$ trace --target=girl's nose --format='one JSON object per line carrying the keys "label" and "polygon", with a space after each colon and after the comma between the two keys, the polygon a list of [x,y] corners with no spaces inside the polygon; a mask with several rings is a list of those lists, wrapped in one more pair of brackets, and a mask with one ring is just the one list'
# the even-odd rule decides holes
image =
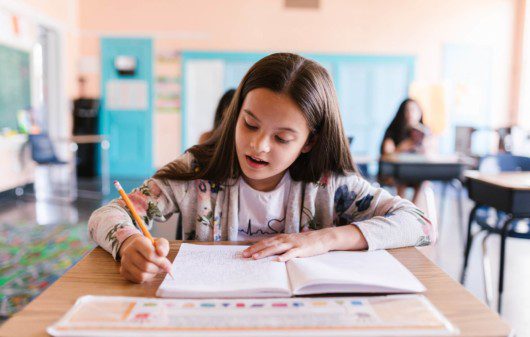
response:
{"label": "girl's nose", "polygon": [[270,144],[268,138],[265,134],[261,133],[257,135],[252,139],[250,144],[252,149],[258,153],[269,152],[270,150]]}

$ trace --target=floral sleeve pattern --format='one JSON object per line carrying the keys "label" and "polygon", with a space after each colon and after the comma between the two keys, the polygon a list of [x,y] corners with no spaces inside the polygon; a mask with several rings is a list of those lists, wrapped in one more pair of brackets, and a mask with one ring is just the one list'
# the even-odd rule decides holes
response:
{"label": "floral sleeve pattern", "polygon": [[429,245],[434,242],[435,242],[435,238],[434,227],[431,221],[427,217],[423,211],[419,209],[415,209],[410,212],[416,217],[417,221],[421,224],[421,228],[423,233],[418,239],[415,246],[424,246]]}
{"label": "floral sleeve pattern", "polygon": [[[128,196],[137,213],[148,227],[152,227],[152,221],[156,219],[164,222],[165,218],[160,210],[159,205],[160,187],[151,181],[147,181],[138,188],[134,189]],[[128,213],[133,224],[138,228],[139,228],[130,211],[127,207],[123,199],[116,199],[117,203]]]}
{"label": "floral sleeve pattern", "polygon": [[338,187],[334,195],[334,203],[335,217],[334,221],[335,225],[340,226],[346,225],[352,223],[354,218],[352,212],[347,212],[351,207],[356,199],[357,195],[354,191],[350,191],[347,185],[344,184]]}
{"label": "floral sleeve pattern", "polygon": [[[123,241],[133,234],[140,233],[138,225],[132,216],[124,201],[120,198],[112,201],[107,205],[102,207],[94,212],[90,218],[89,223],[89,233],[92,239],[109,252],[117,259],[119,259],[118,253]],[[157,181],[150,179],[140,186],[129,193],[128,196],[136,211],[148,228],[151,228],[154,220],[159,221],[166,221],[166,216],[177,210],[175,202],[170,201],[162,191],[164,187],[164,182]]]}
{"label": "floral sleeve pattern", "polygon": [[334,212],[333,222],[336,227],[354,223],[361,231],[367,240],[370,250],[377,249],[385,249],[408,246],[422,246],[431,244],[434,240],[435,236],[433,225],[423,212],[410,202],[399,197],[393,197],[386,191],[380,188],[374,188],[366,181],[355,175],[337,177],[334,189]]}

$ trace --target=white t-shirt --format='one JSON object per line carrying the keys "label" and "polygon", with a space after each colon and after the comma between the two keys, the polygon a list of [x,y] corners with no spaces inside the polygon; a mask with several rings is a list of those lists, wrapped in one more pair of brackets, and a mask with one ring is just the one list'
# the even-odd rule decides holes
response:
{"label": "white t-shirt", "polygon": [[239,180],[239,218],[238,241],[253,241],[283,233],[285,226],[285,212],[291,184],[291,178],[288,170],[274,190],[267,192],[258,191],[249,186],[242,177]]}

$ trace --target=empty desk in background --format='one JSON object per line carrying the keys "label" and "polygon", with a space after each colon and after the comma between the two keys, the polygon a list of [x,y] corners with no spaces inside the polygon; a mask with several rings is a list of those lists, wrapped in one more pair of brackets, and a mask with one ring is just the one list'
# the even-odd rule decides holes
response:
{"label": "empty desk in background", "polygon": [[530,217],[530,172],[505,172],[493,174],[480,173],[476,171],[466,171],[465,176],[468,180],[469,197],[478,204],[492,207],[496,209],[512,215],[515,218],[526,218]]}
{"label": "empty desk in background", "polygon": [[[101,150],[100,164],[101,172],[101,193],[104,195],[108,195],[110,192],[110,166],[109,155],[110,143],[106,135],[77,135],[64,139],[60,139],[60,141],[70,142],[74,144],[74,151],[78,150],[77,149],[77,145],[82,144],[100,144]],[[94,191],[87,191],[81,190],[78,192],[82,193],[89,194]]]}
{"label": "empty desk in background", "polygon": [[458,194],[460,199],[458,202],[459,220],[463,229],[463,213],[461,195],[461,191],[462,187],[460,182],[466,165],[461,159],[455,156],[437,155],[399,154],[382,156],[379,163],[380,166],[379,171],[381,177],[392,177],[396,182],[406,184],[415,184],[427,181],[439,181],[444,182],[440,204],[439,223],[441,227],[443,217],[447,183],[458,181]]}
{"label": "empty desk in background", "polygon": [[459,179],[462,177],[465,165],[460,159],[454,156],[431,156],[412,154],[401,154],[397,155],[387,155],[380,158],[380,175],[385,176],[389,176],[393,178],[398,182],[408,184],[420,183],[424,181],[438,181],[449,182],[455,179]]}
{"label": "empty desk in background", "polygon": [[[142,284],[134,284],[124,280],[119,273],[119,264],[113,260],[112,256],[101,248],[97,247],[19,313],[0,326],[0,336],[16,336],[20,337],[29,336],[48,336],[45,331],[46,327],[54,323],[68,311],[80,296],[89,295],[126,296],[155,297],[156,290],[162,281],[164,275],[160,274],[153,281]],[[444,272],[415,248],[405,248],[389,250],[390,253],[406,267],[423,283],[427,290],[424,294],[435,307],[460,330],[460,336],[489,336],[494,337],[507,336],[511,335],[511,328],[499,318],[499,316],[488,308],[457,282],[453,280]],[[181,241],[172,241],[170,245],[170,260],[174,259],[180,246]]]}
{"label": "empty desk in background", "polygon": [[[465,175],[467,179],[469,198],[476,203],[470,214],[467,232],[467,237],[462,274],[460,283],[464,283],[470,250],[474,236],[471,231],[476,215],[477,211],[480,207],[487,206],[492,207],[499,211],[506,213],[506,217],[499,226],[480,225],[481,230],[485,230],[489,233],[493,233],[501,235],[500,261],[499,270],[498,301],[498,309],[500,313],[502,302],[502,295],[504,283],[504,266],[506,242],[507,237],[530,239],[530,232],[518,232],[516,228],[509,227],[514,221],[527,218],[530,218],[530,172],[505,172],[494,174],[490,174],[480,173],[476,171],[468,171]],[[487,294],[488,302],[491,295]]]}

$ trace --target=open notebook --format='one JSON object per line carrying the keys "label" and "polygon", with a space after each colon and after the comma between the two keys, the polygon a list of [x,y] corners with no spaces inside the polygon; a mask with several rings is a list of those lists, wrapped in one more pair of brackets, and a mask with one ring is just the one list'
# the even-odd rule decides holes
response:
{"label": "open notebook", "polygon": [[421,292],[426,289],[405,267],[386,251],[360,252],[352,252],[336,251],[313,257],[293,259],[287,262],[276,262],[274,257],[257,260],[242,257],[242,251],[249,246],[205,245],[199,245],[183,243],[172,265],[174,280],[168,274],[157,291],[157,296],[179,298],[231,298],[288,297],[299,295],[342,293],[402,293]]}

